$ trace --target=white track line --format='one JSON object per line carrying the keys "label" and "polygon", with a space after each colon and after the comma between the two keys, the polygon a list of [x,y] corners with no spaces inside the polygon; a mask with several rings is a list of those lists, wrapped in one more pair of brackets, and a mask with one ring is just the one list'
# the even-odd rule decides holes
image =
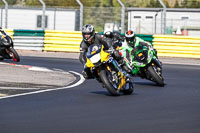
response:
{"label": "white track line", "polygon": [[196,66],[200,66],[200,64],[195,63],[197,64],[193,63],[188,63],[174,62],[163,62],[163,64],[167,64],[178,65],[185,65]]}
{"label": "white track line", "polygon": [[80,76],[80,80],[74,84],[73,84],[69,86],[58,88],[53,89],[49,89],[37,91],[26,93],[19,94],[13,95],[2,97],[0,97],[0,100],[3,99],[15,97],[28,95],[41,93],[46,92],[48,92],[56,90],[60,90],[64,89],[71,88],[75,87],[81,84],[85,81],[85,78],[79,73],[72,71],[68,71],[75,74],[79,76]]}
{"label": "white track line", "polygon": [[47,68],[41,67],[30,67],[32,68],[28,68],[28,70],[35,71],[40,71],[47,72],[51,72],[53,71]]}

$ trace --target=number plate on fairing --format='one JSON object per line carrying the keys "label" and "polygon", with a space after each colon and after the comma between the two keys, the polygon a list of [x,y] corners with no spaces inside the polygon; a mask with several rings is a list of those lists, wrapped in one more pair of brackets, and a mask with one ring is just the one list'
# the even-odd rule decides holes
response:
{"label": "number plate on fairing", "polygon": [[109,63],[113,61],[113,57],[110,57],[108,60]]}

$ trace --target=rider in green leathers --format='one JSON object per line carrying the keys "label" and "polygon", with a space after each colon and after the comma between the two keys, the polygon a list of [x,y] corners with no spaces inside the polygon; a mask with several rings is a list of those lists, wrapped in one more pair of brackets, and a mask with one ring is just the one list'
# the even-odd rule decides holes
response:
{"label": "rider in green leathers", "polygon": [[[138,48],[139,47],[143,47],[143,49],[152,49],[154,52],[154,54],[157,58],[157,51],[153,48],[152,44],[138,37],[137,38],[134,32],[135,31],[130,30],[126,32],[125,35],[125,42],[122,43],[122,45],[121,49],[126,50],[126,59],[128,59],[128,62],[133,62],[131,61],[133,60],[131,56],[135,54],[137,52]],[[133,69],[132,63],[130,63],[129,66],[130,67],[132,67],[129,69]]]}
{"label": "rider in green leathers", "polygon": [[129,69],[131,69],[131,73],[129,73],[133,76],[137,75],[141,77],[141,78],[145,78],[156,83],[156,84],[160,86],[164,86],[164,79],[162,75],[162,63],[158,60],[156,51],[150,43],[143,40],[138,37],[136,37],[134,32],[130,30],[131,31],[126,32],[125,35],[126,40],[122,45],[121,49],[120,50],[121,55],[123,56],[127,66],[128,66]]}
{"label": "rider in green leathers", "polygon": [[[131,51],[128,52],[137,52],[135,51],[134,51],[136,47],[140,46],[142,46],[140,45],[145,46],[149,48],[153,49],[153,48],[152,44],[146,41],[145,41],[142,39],[138,37],[136,37],[135,33],[133,33],[135,32],[130,30],[125,33],[125,38],[126,40],[123,44],[123,46],[129,48],[127,49]],[[157,53],[155,49],[154,49],[156,53],[157,56]]]}

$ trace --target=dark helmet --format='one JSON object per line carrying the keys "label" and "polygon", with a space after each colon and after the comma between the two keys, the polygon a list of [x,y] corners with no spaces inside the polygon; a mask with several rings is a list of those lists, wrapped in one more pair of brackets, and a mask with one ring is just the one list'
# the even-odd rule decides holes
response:
{"label": "dark helmet", "polygon": [[129,45],[132,47],[134,47],[136,39],[135,33],[132,31],[130,30],[126,32],[125,35],[126,41],[128,44]]}
{"label": "dark helmet", "polygon": [[86,41],[90,41],[93,37],[94,39],[95,34],[95,30],[93,25],[89,24],[85,25],[84,25],[82,29],[82,33],[83,39]]}
{"label": "dark helmet", "polygon": [[110,31],[108,31],[104,33],[104,36],[107,38],[113,38],[113,33]]}
{"label": "dark helmet", "polygon": [[8,46],[12,45],[12,41],[11,37],[2,35],[1,38],[1,44],[7,46]]}

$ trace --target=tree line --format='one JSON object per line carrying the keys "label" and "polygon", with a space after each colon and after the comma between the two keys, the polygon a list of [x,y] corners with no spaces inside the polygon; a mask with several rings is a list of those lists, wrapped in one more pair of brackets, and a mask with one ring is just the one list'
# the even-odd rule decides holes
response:
{"label": "tree line", "polygon": [[[173,0],[163,0],[167,8],[199,8],[200,6],[200,0],[174,0],[176,1],[171,4],[169,3]],[[151,8],[162,7],[160,4],[158,0],[121,0],[125,5],[127,7],[146,7]],[[83,4],[84,6],[89,7],[120,7],[119,2],[118,4],[117,0],[80,0]],[[66,7],[79,7],[78,2],[77,4],[76,0],[43,0],[46,4],[47,6]],[[14,6],[16,5],[20,6],[20,4],[24,6],[41,6],[41,3],[38,1],[40,0],[5,0],[7,1],[9,5],[13,5]],[[0,5],[4,5],[5,4],[1,1],[0,0]]]}

